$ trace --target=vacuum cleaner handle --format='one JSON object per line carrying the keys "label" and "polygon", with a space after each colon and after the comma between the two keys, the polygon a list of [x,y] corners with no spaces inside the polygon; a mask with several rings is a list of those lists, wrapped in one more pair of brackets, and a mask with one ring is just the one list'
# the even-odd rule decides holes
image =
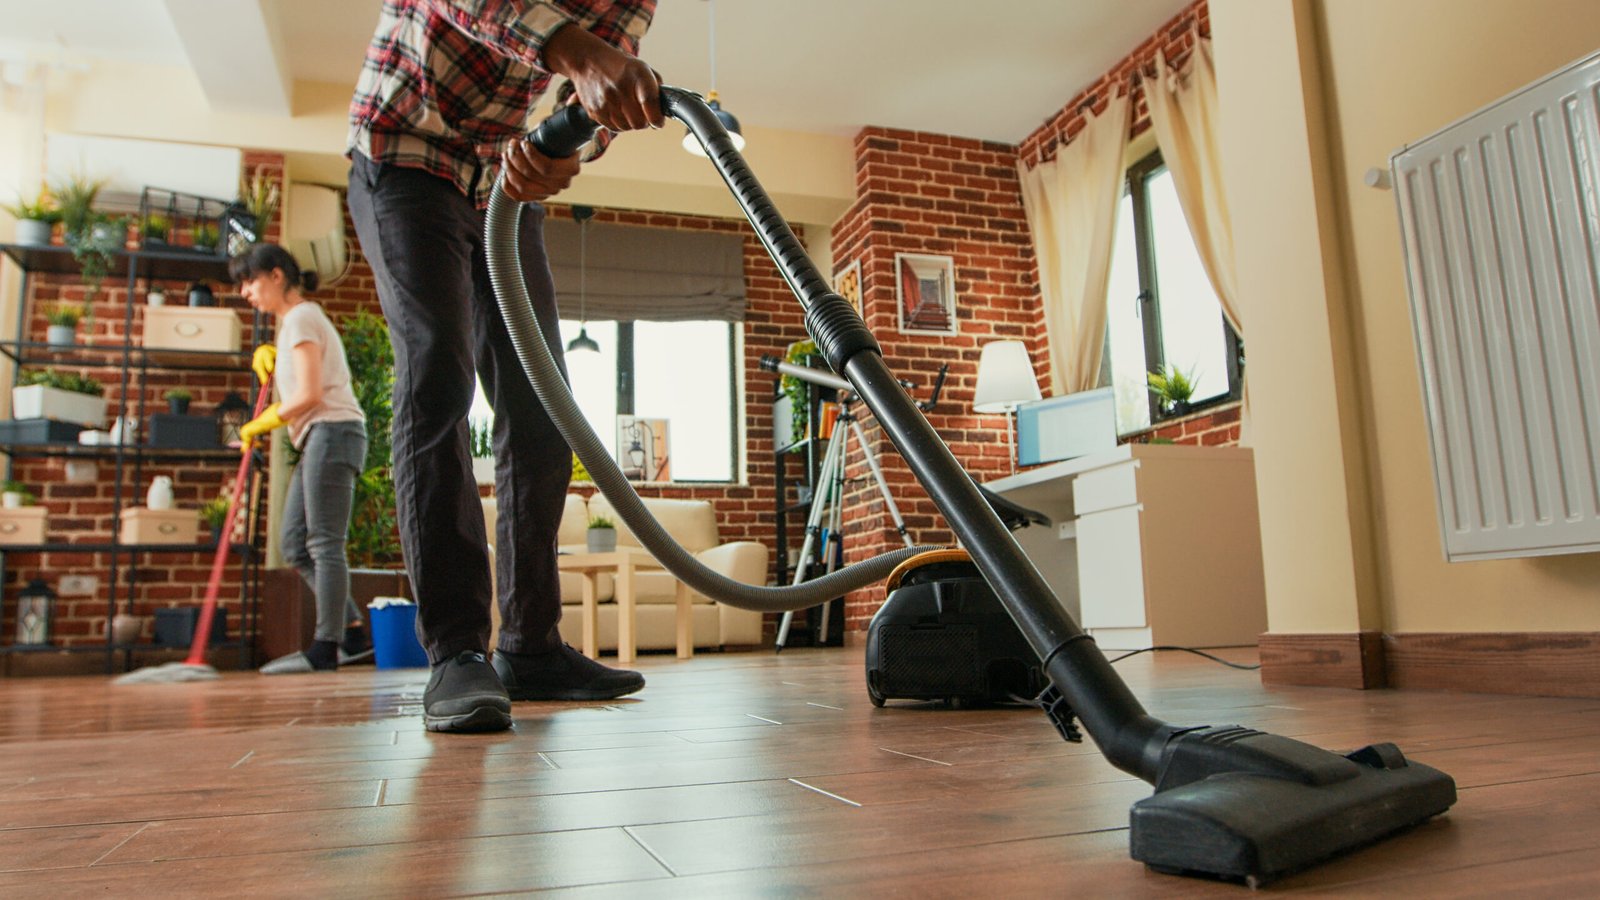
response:
{"label": "vacuum cleaner handle", "polygon": [[571,156],[591,140],[598,126],[580,104],[573,103],[558,110],[542,122],[528,135],[527,140],[542,154],[551,158],[563,158]]}

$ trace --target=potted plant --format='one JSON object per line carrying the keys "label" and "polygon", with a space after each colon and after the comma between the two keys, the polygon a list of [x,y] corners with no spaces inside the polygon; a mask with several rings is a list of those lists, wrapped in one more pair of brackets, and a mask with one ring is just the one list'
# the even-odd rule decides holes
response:
{"label": "potted plant", "polygon": [[[798,444],[806,435],[809,413],[809,394],[807,382],[784,374],[780,379],[780,388],[782,395],[774,405],[773,413],[776,421],[782,415],[788,415],[791,428],[787,443],[793,451],[800,450]],[[810,358],[818,354],[818,349],[814,341],[807,339],[790,344],[784,360],[790,364],[803,366],[807,365]]]}
{"label": "potted plant", "polygon": [[166,247],[169,243],[171,226],[171,219],[165,214],[152,212],[145,217],[140,229],[142,246]]}
{"label": "potted plant", "polygon": [[7,480],[0,487],[0,503],[7,509],[12,509],[31,506],[35,503],[35,497],[29,488],[21,482],[14,480]]}
{"label": "potted plant", "polygon": [[239,196],[236,202],[243,210],[254,218],[257,240],[265,241],[270,224],[279,203],[280,191],[278,179],[267,174],[264,167],[257,166],[249,178],[241,177]]}
{"label": "potted plant", "polygon": [[1171,416],[1183,415],[1189,411],[1189,402],[1194,390],[1194,370],[1185,373],[1172,365],[1168,365],[1158,372],[1147,373],[1149,390],[1159,398],[1164,414]]}
{"label": "potted plant", "polygon": [[76,329],[79,322],[84,318],[85,308],[81,305],[58,303],[48,309],[45,314],[48,325],[47,330],[47,342],[52,345],[73,345],[76,341]]}
{"label": "potted plant", "polygon": [[174,415],[187,415],[192,396],[190,391],[180,388],[175,388],[165,392],[164,397],[168,404],[169,412]]}
{"label": "potted plant", "polygon": [[495,463],[492,442],[492,421],[475,421],[469,421],[469,446],[474,477],[478,485],[493,484],[495,479]]}
{"label": "potted plant", "polygon": [[16,204],[3,205],[4,210],[17,220],[15,242],[20,245],[44,246],[50,244],[53,225],[60,220],[60,212],[47,188],[41,185],[38,195],[32,202],[20,196]]}
{"label": "potted plant", "polygon": [[391,436],[394,357],[387,326],[382,318],[371,313],[361,313],[341,320],[338,324],[351,374],[351,387],[366,417],[369,439],[366,458],[356,485],[347,547],[353,565],[369,569],[397,566],[401,558],[395,515],[395,491],[391,474]]}
{"label": "potted plant", "polygon": [[81,279],[87,290],[86,302],[93,302],[104,279],[111,269],[117,252],[123,249],[125,238],[119,241],[113,229],[96,229],[96,225],[105,221],[94,213],[93,205],[106,181],[75,174],[55,184],[52,189],[59,206],[65,241],[79,265]]}
{"label": "potted plant", "polygon": [[199,513],[200,517],[208,528],[214,542],[220,542],[222,529],[225,525],[230,501],[227,493],[222,493],[203,504],[200,508]]}
{"label": "potted plant", "polygon": [[592,553],[603,553],[615,551],[617,543],[617,534],[614,521],[605,516],[597,515],[589,517],[586,538],[587,550]]}
{"label": "potted plant", "polygon": [[13,417],[18,419],[43,418],[100,428],[104,425],[107,405],[104,395],[104,386],[95,379],[70,373],[61,373],[49,368],[42,370],[31,370],[21,373],[13,390]]}
{"label": "potted plant", "polygon": [[209,221],[203,221],[196,224],[193,234],[193,245],[195,249],[211,252],[216,251],[219,235],[219,228],[216,222]]}

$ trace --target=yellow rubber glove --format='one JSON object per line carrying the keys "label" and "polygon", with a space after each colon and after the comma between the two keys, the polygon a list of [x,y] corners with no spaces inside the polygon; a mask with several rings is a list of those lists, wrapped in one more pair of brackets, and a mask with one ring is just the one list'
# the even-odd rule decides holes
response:
{"label": "yellow rubber glove", "polygon": [[289,423],[279,415],[279,404],[275,403],[267,407],[260,415],[241,426],[240,431],[242,442],[242,449],[247,453],[256,438],[264,435]]}
{"label": "yellow rubber glove", "polygon": [[275,371],[277,351],[275,345],[265,344],[255,349],[251,366],[259,382],[265,384]]}

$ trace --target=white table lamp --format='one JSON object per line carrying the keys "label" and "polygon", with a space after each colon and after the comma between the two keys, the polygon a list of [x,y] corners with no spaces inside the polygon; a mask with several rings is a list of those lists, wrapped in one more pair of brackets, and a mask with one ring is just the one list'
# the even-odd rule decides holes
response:
{"label": "white table lamp", "polygon": [[1028,352],[1027,345],[1021,341],[1008,340],[990,342],[981,349],[973,407],[976,413],[1005,413],[1007,423],[1007,447],[1013,474],[1016,466],[1012,413],[1020,404],[1041,399],[1041,394]]}

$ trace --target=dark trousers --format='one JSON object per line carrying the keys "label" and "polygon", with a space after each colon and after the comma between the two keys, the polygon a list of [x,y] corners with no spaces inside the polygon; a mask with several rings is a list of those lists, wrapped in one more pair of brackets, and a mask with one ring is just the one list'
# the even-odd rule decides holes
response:
{"label": "dark trousers", "polygon": [[[362,250],[372,269],[396,356],[393,431],[393,462],[398,522],[407,569],[418,604],[418,633],[434,664],[465,650],[485,651],[491,628],[491,585],[484,521],[470,463],[467,420],[476,373],[494,410],[495,485],[499,503],[495,572],[502,620],[498,649],[535,654],[559,646],[560,595],[556,558],[557,535],[571,470],[571,452],[540,404],[517,359],[490,285],[484,250],[483,215],[450,182],[415,168],[373,162],[355,153],[349,181],[349,206]],[[542,237],[543,207],[530,203],[521,215],[520,236],[524,276],[553,354],[562,359],[553,282]]]}

